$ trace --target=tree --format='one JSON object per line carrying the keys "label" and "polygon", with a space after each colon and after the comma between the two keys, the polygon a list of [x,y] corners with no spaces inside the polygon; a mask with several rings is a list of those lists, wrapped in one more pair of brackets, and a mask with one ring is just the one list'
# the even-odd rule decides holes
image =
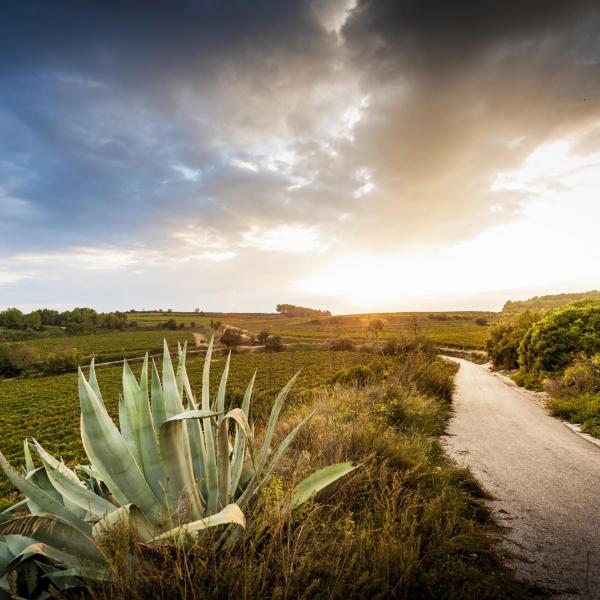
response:
{"label": "tree", "polygon": [[478,317],[475,319],[475,323],[480,326],[486,326],[489,324],[487,319],[484,317]]}
{"label": "tree", "polygon": [[368,328],[371,333],[375,339],[378,339],[380,333],[384,328],[384,323],[382,319],[376,318],[370,321]]}
{"label": "tree", "polygon": [[291,304],[276,304],[276,312],[289,317],[299,317],[322,316],[331,316],[331,312],[327,310],[311,309],[313,308],[302,307]]}
{"label": "tree", "polygon": [[267,330],[262,330],[257,336],[256,338],[259,344],[265,344],[268,338],[269,338],[270,332]]}
{"label": "tree", "polygon": [[243,335],[241,331],[237,329],[233,328],[226,328],[222,335],[220,339],[221,343],[230,348],[233,348],[238,346],[242,343],[243,339]]}
{"label": "tree", "polygon": [[281,336],[277,335],[273,335],[268,337],[265,343],[265,349],[272,352],[278,352],[284,350],[284,345]]}
{"label": "tree", "polygon": [[177,328],[177,324],[176,320],[171,318],[164,323],[163,327],[170,330],[176,330]]}

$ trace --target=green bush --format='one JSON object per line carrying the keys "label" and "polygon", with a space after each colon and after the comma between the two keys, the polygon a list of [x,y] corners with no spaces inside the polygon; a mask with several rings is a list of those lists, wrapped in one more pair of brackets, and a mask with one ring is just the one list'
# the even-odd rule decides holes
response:
{"label": "green bush", "polygon": [[352,385],[360,387],[365,385],[373,380],[375,376],[374,372],[370,367],[363,365],[358,365],[342,369],[336,372],[332,378],[332,384],[348,385]]}
{"label": "green bush", "polygon": [[526,311],[519,315],[515,321],[510,323],[499,325],[493,328],[486,344],[486,349],[495,369],[516,369],[519,365],[519,347],[525,335],[532,325],[540,318],[538,314]]}
{"label": "green bush", "polygon": [[338,338],[330,341],[329,345],[329,349],[333,351],[354,351],[355,347],[354,343],[350,338]]}
{"label": "green bush", "polygon": [[49,354],[43,366],[43,372],[48,375],[60,374],[75,371],[79,365],[80,357],[79,351],[75,348],[63,348]]}
{"label": "green bush", "polygon": [[537,374],[541,377],[545,374],[553,374],[561,372],[574,360],[578,357],[591,357],[600,352],[600,300],[584,300],[575,302],[547,313],[544,317],[532,326],[526,333],[519,347],[519,363],[523,371],[530,374]]}
{"label": "green bush", "polygon": [[0,347],[0,377],[14,377],[26,372],[33,370],[34,365],[39,359],[39,355],[36,350],[28,346],[21,344],[12,344],[14,345]]}

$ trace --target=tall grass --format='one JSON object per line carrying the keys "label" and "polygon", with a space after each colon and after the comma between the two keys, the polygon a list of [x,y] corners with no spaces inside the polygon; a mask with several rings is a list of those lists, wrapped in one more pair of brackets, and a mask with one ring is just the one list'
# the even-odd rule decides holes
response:
{"label": "tall grass", "polygon": [[[119,575],[116,583],[88,590],[94,598],[311,598],[527,598],[528,592],[501,564],[488,511],[482,505],[483,492],[468,472],[447,462],[438,439],[447,419],[454,367],[434,358],[418,355],[400,358],[392,372],[385,372],[381,381],[366,386],[326,387],[301,395],[282,416],[278,433],[282,439],[303,416],[316,409],[316,415],[302,432],[266,492],[247,514],[248,526],[235,546],[217,553],[217,538],[206,537],[186,551],[143,551],[135,563],[118,562],[113,566]],[[291,487],[310,471],[330,463],[347,460],[365,461],[363,466],[293,514],[288,510]]]}

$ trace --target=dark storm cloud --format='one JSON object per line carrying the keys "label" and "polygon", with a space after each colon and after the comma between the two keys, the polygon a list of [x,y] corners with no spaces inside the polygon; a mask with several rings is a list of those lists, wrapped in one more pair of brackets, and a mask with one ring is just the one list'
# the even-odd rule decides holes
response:
{"label": "dark storm cloud", "polygon": [[370,109],[356,132],[354,150],[358,160],[372,163],[380,193],[373,207],[380,220],[409,235],[425,236],[424,230],[447,239],[474,233],[493,217],[488,210],[491,203],[503,203],[509,211],[520,204],[521,195],[494,195],[488,191],[497,171],[517,167],[534,148],[548,140],[570,134],[598,117],[600,104],[600,28],[597,2],[484,2],[359,1],[342,33],[357,70],[361,71],[363,88],[373,90]]}
{"label": "dark storm cloud", "polygon": [[[508,219],[523,200],[522,193],[489,191],[497,172],[517,167],[537,145],[587,126],[598,116],[600,100],[599,24],[595,2],[434,2],[359,0],[338,35],[331,24],[344,22],[344,1],[172,2],[16,2],[5,5],[0,26],[0,244],[3,254],[25,250],[48,250],[76,245],[160,246],[188,227],[211,231],[233,250],[245,231],[292,223],[315,227],[329,239],[375,253],[392,253],[408,243],[444,243],[469,237],[500,217],[489,208],[499,203]],[[578,149],[593,149],[598,136],[591,130]]]}

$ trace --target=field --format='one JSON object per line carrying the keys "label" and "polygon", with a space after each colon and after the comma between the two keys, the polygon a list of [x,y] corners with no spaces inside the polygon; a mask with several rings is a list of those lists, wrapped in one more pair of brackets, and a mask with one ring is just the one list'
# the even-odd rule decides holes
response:
{"label": "field", "polygon": [[[52,453],[63,457],[66,462],[72,465],[85,460],[79,437],[79,407],[76,373],[55,376],[19,379],[0,382],[0,424],[1,438],[0,449],[14,465],[22,464],[22,445],[24,437],[34,437]],[[298,369],[303,370],[293,392],[297,395],[308,387],[314,387],[327,382],[336,371],[344,367],[372,362],[375,357],[371,354],[352,352],[297,351],[272,354],[265,353],[239,354],[232,355],[228,390],[231,398],[239,397],[256,369],[258,371],[256,383],[256,406],[260,409],[260,403],[267,403],[274,396],[268,392],[281,388]],[[98,369],[98,377],[106,404],[113,418],[117,418],[118,396],[121,390],[121,367]],[[203,358],[188,358],[187,364],[191,382],[195,390],[199,389]],[[224,363],[224,355],[213,358],[213,375],[211,383],[215,391]],[[0,511],[6,503],[10,485],[2,474],[0,478]],[[139,372],[139,365],[133,365],[134,371]]]}
{"label": "field", "polygon": [[475,349],[483,347],[488,334],[489,326],[476,324],[475,319],[484,318],[491,326],[499,320],[496,312],[463,311],[462,312],[432,313],[414,312],[347,315],[312,318],[286,317],[277,314],[259,313],[217,313],[205,315],[201,313],[167,313],[163,312],[129,313],[127,318],[137,321],[140,326],[156,326],[171,319],[188,327],[193,321],[198,329],[208,330],[211,320],[219,320],[223,327],[231,326],[243,329],[255,334],[263,330],[282,336],[285,341],[307,341],[318,342],[341,336],[362,340],[369,338],[368,325],[372,319],[382,319],[384,327],[378,338],[385,340],[397,337],[412,338],[416,335],[430,339],[438,344]]}
{"label": "field", "polygon": [[37,350],[42,361],[49,353],[64,349],[76,348],[83,358],[96,357],[97,361],[115,359],[132,356],[139,356],[147,352],[156,353],[162,350],[164,338],[172,348],[176,348],[177,341],[193,343],[192,333],[185,331],[153,330],[139,330],[137,331],[119,331],[81,335],[46,337],[28,340],[23,343]]}

